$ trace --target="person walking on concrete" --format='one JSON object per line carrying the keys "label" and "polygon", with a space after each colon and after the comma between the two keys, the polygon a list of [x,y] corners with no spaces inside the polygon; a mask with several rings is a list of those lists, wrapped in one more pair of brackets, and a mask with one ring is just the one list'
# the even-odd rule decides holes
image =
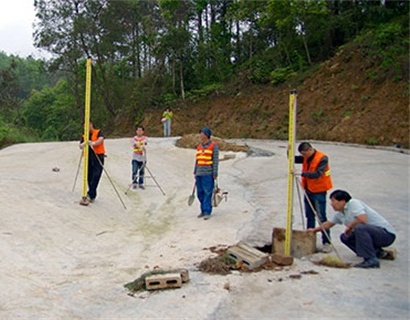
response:
{"label": "person walking on concrete", "polygon": [[[88,190],[87,197],[90,202],[94,202],[97,195],[97,189],[103,170],[104,160],[105,156],[104,135],[100,129],[95,129],[91,121],[89,124],[89,141],[88,164],[88,176],[87,174]],[[83,135],[79,146],[81,150],[84,148],[84,135]]]}
{"label": "person walking on concrete", "polygon": [[[354,267],[363,268],[380,268],[379,259],[395,260],[395,252],[391,250],[384,250],[383,247],[389,246],[394,242],[396,237],[394,229],[390,223],[375,210],[362,201],[351,197],[349,193],[343,190],[335,190],[330,195],[331,205],[336,212],[336,214],[322,225],[326,229],[333,227],[336,224],[344,224],[346,227],[344,232],[340,236],[340,240],[358,256],[364,258],[363,262],[354,265]],[[320,231],[320,226],[307,230],[313,232]]]}
{"label": "person walking on concrete", "polygon": [[[311,144],[307,142],[303,142],[298,146],[298,150],[301,156],[295,156],[295,163],[302,163],[301,180],[301,184],[305,191],[304,204],[305,210],[305,214],[307,221],[307,228],[314,228],[315,226],[316,216],[313,210],[314,209],[318,215],[322,223],[327,221],[326,210],[326,201],[327,191],[333,187],[330,171],[329,162],[327,155],[313,148]],[[331,252],[332,248],[330,244],[330,231],[326,230],[327,235],[322,232],[322,252],[327,253]]]}
{"label": "person walking on concrete", "polygon": [[145,189],[144,184],[145,164],[146,166],[147,157],[146,152],[147,138],[144,134],[145,130],[143,126],[139,125],[136,130],[136,135],[132,139],[132,147],[133,149],[131,165],[132,163],[132,185],[133,189],[137,189],[138,187],[141,189]]}
{"label": "person walking on concrete", "polygon": [[170,107],[167,107],[165,111],[163,112],[161,122],[162,120],[164,132],[164,137],[169,137],[171,134],[171,124],[173,116],[173,113]]}
{"label": "person walking on concrete", "polygon": [[218,176],[219,156],[219,147],[215,142],[211,140],[211,130],[205,126],[199,132],[200,143],[197,145],[194,173],[196,184],[197,196],[200,203],[200,208],[201,212],[197,217],[206,220],[210,219],[212,211],[212,195],[215,184],[215,180]]}

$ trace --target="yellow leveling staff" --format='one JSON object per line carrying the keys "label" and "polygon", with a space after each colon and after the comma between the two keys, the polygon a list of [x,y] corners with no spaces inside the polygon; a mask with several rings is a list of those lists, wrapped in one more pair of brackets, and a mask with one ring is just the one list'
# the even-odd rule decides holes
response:
{"label": "yellow leveling staff", "polygon": [[285,237],[285,254],[290,256],[291,252],[291,239],[292,229],[293,207],[293,201],[294,179],[293,175],[294,161],[294,148],[296,133],[296,117],[297,97],[297,93],[296,89],[292,89],[290,93],[289,102],[289,116],[288,139],[288,172],[287,205],[287,219]]}
{"label": "yellow leveling staff", "polygon": [[86,62],[86,82],[85,101],[85,105],[84,128],[84,146],[83,151],[84,155],[83,178],[82,199],[86,201],[87,193],[87,186],[88,168],[89,148],[88,149],[89,136],[90,111],[91,84],[91,71],[92,61],[89,57]]}

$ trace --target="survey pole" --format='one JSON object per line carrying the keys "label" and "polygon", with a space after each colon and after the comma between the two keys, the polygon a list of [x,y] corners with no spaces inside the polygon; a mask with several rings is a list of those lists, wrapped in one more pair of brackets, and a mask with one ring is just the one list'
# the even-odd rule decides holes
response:
{"label": "survey pole", "polygon": [[84,153],[83,162],[84,160],[83,171],[83,175],[82,196],[84,201],[87,197],[87,185],[88,169],[89,147],[88,148],[89,137],[90,112],[91,85],[91,75],[92,61],[89,57],[86,62],[86,72],[85,95],[85,104],[84,127],[84,134],[83,138],[84,142],[83,155]]}
{"label": "survey pole", "polygon": [[294,179],[293,171],[294,167],[294,161],[295,153],[294,148],[296,136],[296,120],[297,98],[297,90],[293,89],[290,93],[289,100],[289,107],[288,140],[288,175],[287,198],[287,217],[285,237],[285,254],[290,256],[291,252],[291,242],[292,230],[293,208]]}

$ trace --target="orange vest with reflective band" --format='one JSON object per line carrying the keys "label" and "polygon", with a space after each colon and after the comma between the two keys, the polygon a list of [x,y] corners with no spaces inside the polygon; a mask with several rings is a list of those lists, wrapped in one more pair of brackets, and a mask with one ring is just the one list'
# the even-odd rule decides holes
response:
{"label": "orange vest with reflective band", "polygon": [[211,166],[213,163],[212,158],[213,154],[213,150],[215,143],[216,142],[212,141],[207,148],[203,148],[202,144],[197,145],[196,157],[197,165],[200,166]]}
{"label": "orange vest with reflective band", "polygon": [[134,136],[133,140],[134,144],[135,145],[133,149],[134,153],[142,155],[144,150],[143,149],[144,145],[146,145],[146,136],[138,137],[139,136]]}
{"label": "orange vest with reflective band", "polygon": [[[99,144],[101,145],[95,146],[93,148],[96,154],[105,154],[105,150],[104,143]],[[93,142],[98,140],[98,135],[100,131],[99,129],[94,129],[91,135],[91,136],[90,140],[93,141]],[[83,138],[84,140],[84,136],[83,134]]]}
{"label": "orange vest with reflective band", "polygon": [[[329,190],[333,187],[331,177],[329,164],[327,164],[325,170],[319,178],[315,179],[308,178],[306,177],[302,177],[302,184],[305,189],[310,191],[314,193],[325,192]],[[327,155],[321,152],[316,150],[314,156],[309,166],[305,157],[303,160],[303,165],[302,172],[315,172],[322,158]]]}

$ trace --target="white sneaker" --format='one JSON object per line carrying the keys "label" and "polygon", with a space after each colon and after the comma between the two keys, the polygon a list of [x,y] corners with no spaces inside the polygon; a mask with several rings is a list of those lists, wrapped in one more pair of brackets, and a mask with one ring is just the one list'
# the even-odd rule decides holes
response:
{"label": "white sneaker", "polygon": [[332,246],[328,243],[327,243],[323,245],[321,252],[326,253],[330,253],[332,250]]}

